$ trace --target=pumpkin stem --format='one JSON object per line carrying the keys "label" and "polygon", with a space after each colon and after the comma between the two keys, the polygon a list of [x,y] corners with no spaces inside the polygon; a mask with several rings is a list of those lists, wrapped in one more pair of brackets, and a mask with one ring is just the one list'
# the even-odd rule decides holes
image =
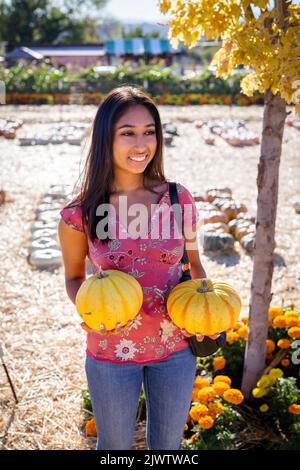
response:
{"label": "pumpkin stem", "polygon": [[109,277],[109,276],[105,271],[101,270],[97,272],[96,271],[95,276],[99,279],[103,279],[101,278]]}
{"label": "pumpkin stem", "polygon": [[196,289],[196,291],[200,293],[204,293],[209,291],[209,288],[208,288],[206,279],[202,279],[202,286]]}

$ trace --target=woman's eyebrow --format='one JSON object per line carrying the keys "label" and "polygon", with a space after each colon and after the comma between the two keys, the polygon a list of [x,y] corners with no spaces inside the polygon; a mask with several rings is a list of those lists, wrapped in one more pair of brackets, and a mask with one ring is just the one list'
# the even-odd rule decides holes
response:
{"label": "woman's eyebrow", "polygon": [[[121,126],[116,129],[120,129],[125,127],[129,127],[131,128],[136,127],[136,126],[128,124],[125,124]],[[155,123],[150,123],[148,124],[147,124],[143,127],[148,127],[155,126]]]}

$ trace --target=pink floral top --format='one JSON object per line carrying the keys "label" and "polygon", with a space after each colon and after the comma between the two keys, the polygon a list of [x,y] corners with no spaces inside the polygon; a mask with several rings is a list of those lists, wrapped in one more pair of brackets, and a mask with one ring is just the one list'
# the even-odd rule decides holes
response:
{"label": "pink floral top", "polygon": [[[174,236],[174,217],[169,214],[174,214],[170,202],[168,189],[161,197],[151,218],[149,234],[152,228],[158,227],[157,238],[144,236],[136,239],[130,237],[125,228],[116,218],[108,220],[127,236],[110,239],[107,244],[102,244],[98,238],[92,244],[88,237],[88,256],[92,269],[93,274],[100,269],[115,269],[123,271],[135,277],[139,282],[143,291],[143,304],[132,325],[118,334],[110,333],[103,335],[96,333],[87,333],[87,346],[86,353],[94,359],[120,363],[144,363],[166,359],[170,354],[189,346],[187,339],[172,322],[166,310],[166,301],[170,290],[178,284],[181,274],[181,260],[183,253],[183,237]],[[186,228],[187,224],[184,211],[188,209],[190,226],[198,222],[199,214],[191,194],[182,184],[176,182],[180,206],[183,208],[183,215]],[[81,219],[82,209],[78,206],[73,208],[64,208],[59,212],[64,221],[76,230],[84,231]],[[170,219],[170,236],[163,237],[163,219],[167,215]]]}

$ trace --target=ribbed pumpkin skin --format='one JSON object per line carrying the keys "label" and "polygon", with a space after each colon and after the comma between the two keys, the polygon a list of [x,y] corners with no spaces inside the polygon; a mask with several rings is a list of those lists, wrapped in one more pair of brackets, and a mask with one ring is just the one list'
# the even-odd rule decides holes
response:
{"label": "ribbed pumpkin skin", "polygon": [[[240,298],[233,288],[226,283],[220,282],[213,282],[209,279],[191,279],[177,285],[170,293],[167,300],[167,310],[170,317],[174,324],[180,328],[184,328],[188,333],[193,335],[197,333],[205,335],[213,335],[234,327],[234,325],[239,315],[241,308],[241,302]],[[209,292],[198,292],[197,289],[205,288],[205,282]]]}
{"label": "ribbed pumpkin skin", "polygon": [[143,299],[143,291],[138,281],[132,276],[126,273],[116,270],[105,270],[88,277],[78,290],[75,301],[76,307],[79,314],[87,325],[91,328],[98,331],[101,323],[104,324],[107,331],[115,329],[117,323],[120,322],[121,326],[124,326],[138,314],[142,305]]}

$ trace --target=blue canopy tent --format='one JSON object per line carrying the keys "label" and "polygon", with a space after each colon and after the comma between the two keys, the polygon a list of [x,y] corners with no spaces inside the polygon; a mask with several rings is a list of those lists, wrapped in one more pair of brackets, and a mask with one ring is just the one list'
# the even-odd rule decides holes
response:
{"label": "blue canopy tent", "polygon": [[110,57],[124,57],[133,59],[144,58],[147,63],[150,58],[156,57],[167,59],[168,62],[172,62],[172,55],[176,55],[181,54],[182,50],[180,45],[177,50],[172,47],[168,39],[156,38],[133,38],[129,39],[119,39],[109,40],[105,42],[104,47],[110,64]]}

